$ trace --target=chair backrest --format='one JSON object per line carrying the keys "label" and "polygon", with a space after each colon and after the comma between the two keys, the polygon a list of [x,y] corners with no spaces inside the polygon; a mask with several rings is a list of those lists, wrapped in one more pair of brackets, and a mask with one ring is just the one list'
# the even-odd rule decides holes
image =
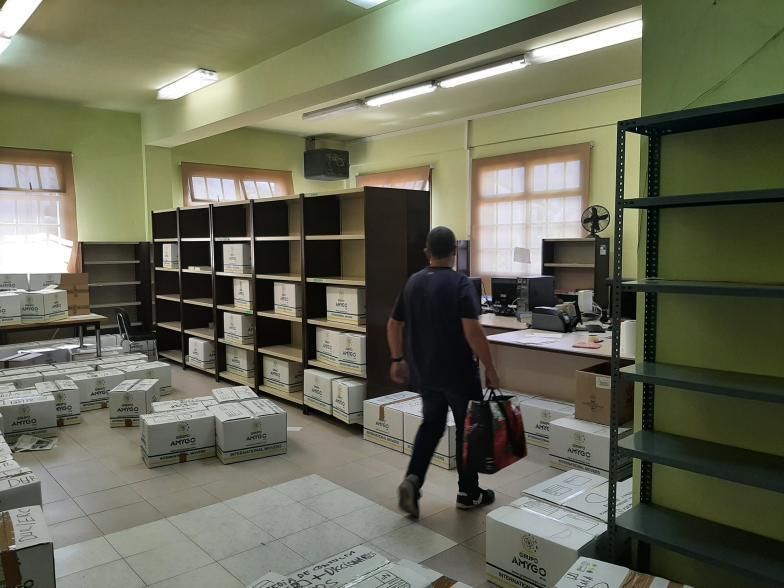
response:
{"label": "chair backrest", "polygon": [[122,308],[115,308],[115,315],[119,331],[121,335],[124,340],[130,340],[129,325],[130,327],[130,319],[127,311]]}

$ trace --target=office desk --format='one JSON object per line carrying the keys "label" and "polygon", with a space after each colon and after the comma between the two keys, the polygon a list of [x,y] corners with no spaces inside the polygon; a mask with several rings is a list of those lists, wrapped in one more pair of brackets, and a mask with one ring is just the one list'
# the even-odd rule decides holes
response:
{"label": "office desk", "polygon": [[87,326],[95,326],[96,348],[96,357],[101,358],[101,321],[106,320],[105,316],[93,313],[82,315],[74,315],[57,321],[26,323],[0,326],[0,341],[5,342],[7,333],[15,331],[57,329],[67,327],[78,327],[79,345],[82,348],[84,337],[84,328]]}
{"label": "office desk", "polygon": [[485,329],[488,334],[504,333],[510,331],[516,331],[527,328],[527,322],[518,322],[514,316],[499,316],[489,313],[480,315],[479,320],[480,323]]}

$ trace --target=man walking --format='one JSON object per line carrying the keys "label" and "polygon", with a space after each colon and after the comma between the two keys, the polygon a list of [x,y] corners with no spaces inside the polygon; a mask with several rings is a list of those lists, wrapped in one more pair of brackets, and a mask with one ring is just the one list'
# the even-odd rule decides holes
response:
{"label": "man walking", "polygon": [[467,277],[452,270],[455,261],[456,241],[454,233],[448,227],[436,227],[428,233],[425,252],[430,265],[410,277],[399,297],[386,329],[391,356],[390,378],[396,383],[409,385],[421,395],[423,404],[423,421],[416,436],[412,455],[406,476],[398,489],[399,507],[418,519],[421,490],[430,461],[445,430],[448,409],[451,408],[456,424],[457,464],[459,479],[456,506],[464,510],[490,504],[495,500],[494,491],[480,489],[476,471],[463,463],[462,454],[464,423],[469,401],[482,399],[482,389],[476,357],[484,364],[487,387],[499,388],[499,381],[484,332],[478,320],[480,304],[475,290]]}

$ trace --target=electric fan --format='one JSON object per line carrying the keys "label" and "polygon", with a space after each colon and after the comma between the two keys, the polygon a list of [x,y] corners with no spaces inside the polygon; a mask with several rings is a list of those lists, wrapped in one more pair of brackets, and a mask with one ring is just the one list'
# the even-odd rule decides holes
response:
{"label": "electric fan", "polygon": [[581,218],[581,223],[583,227],[589,234],[589,236],[593,237],[598,233],[606,229],[610,221],[610,213],[604,206],[598,205],[592,205],[583,211]]}

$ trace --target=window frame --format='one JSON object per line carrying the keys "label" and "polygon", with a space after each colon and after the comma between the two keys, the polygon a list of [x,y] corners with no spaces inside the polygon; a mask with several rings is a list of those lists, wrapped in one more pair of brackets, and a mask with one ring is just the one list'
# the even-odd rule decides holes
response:
{"label": "window frame", "polygon": [[[236,202],[263,199],[248,197],[244,183],[245,181],[281,183],[285,192],[267,197],[292,195],[294,192],[292,172],[288,170],[271,170],[267,169],[187,162],[181,162],[180,166],[181,170],[183,197],[183,203],[185,207],[200,206],[217,203]],[[210,176],[217,177],[223,180],[233,180],[239,197],[234,200],[220,200],[197,198],[193,197],[193,177],[207,177]]]}
{"label": "window frame", "polygon": [[359,174],[356,177],[356,187],[376,186],[385,187],[389,184],[417,181],[427,181],[427,187],[422,189],[422,191],[432,192],[432,167],[428,165],[387,171]]}

